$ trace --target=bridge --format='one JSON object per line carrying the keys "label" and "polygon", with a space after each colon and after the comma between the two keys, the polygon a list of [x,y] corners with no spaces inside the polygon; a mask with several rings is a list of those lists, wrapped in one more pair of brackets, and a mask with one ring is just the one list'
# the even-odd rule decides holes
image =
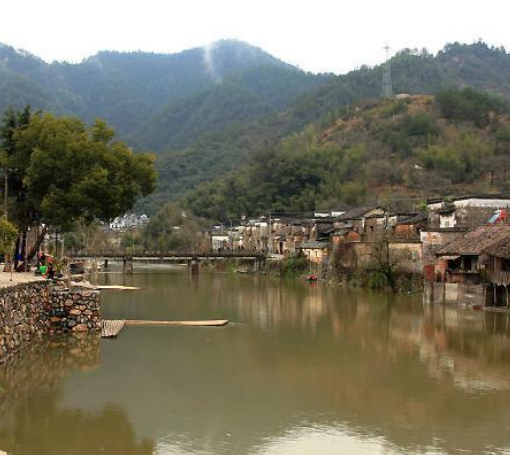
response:
{"label": "bridge", "polygon": [[109,251],[89,251],[82,250],[67,255],[72,260],[92,261],[96,263],[102,262],[107,266],[109,260],[116,261],[122,261],[124,272],[132,272],[134,262],[152,263],[175,262],[186,263],[193,273],[198,272],[198,265],[199,261],[234,260],[244,260],[252,262],[257,270],[264,266],[267,256],[263,253],[259,251],[233,250],[211,251],[155,251],[123,252],[111,250]]}
{"label": "bridge", "polygon": [[163,252],[159,251],[121,252],[112,250],[92,251],[81,250],[81,251],[71,253],[67,256],[74,259],[115,259],[119,260],[130,259],[138,259],[142,260],[151,259],[191,259],[196,258],[200,259],[213,258],[238,258],[259,259],[267,258],[265,253],[258,251],[236,250],[210,251],[201,252],[199,251],[167,251]]}

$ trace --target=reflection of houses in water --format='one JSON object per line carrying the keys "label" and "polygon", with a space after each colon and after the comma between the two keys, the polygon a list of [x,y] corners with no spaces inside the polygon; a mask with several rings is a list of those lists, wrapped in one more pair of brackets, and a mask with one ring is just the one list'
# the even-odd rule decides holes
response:
{"label": "reflection of houses in water", "polygon": [[421,330],[412,332],[411,339],[418,349],[420,359],[427,367],[427,371],[430,376],[438,380],[443,380],[451,377],[452,382],[455,387],[471,391],[482,390],[510,390],[510,378],[508,374],[508,360],[510,360],[510,314],[482,313],[473,313],[454,307],[440,307],[431,305],[424,307],[424,316]]}

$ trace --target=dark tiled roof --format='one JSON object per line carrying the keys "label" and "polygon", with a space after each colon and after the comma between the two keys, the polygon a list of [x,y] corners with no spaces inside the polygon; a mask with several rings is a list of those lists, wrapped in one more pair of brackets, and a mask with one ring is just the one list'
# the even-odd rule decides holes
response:
{"label": "dark tiled roof", "polygon": [[328,234],[334,231],[334,228],[332,224],[326,223],[316,224],[316,232],[319,234]]}
{"label": "dark tiled roof", "polygon": [[427,221],[427,214],[424,212],[416,212],[407,214],[403,215],[398,215],[396,224],[399,225],[412,225],[425,222]]}
{"label": "dark tiled roof", "polygon": [[338,217],[337,220],[346,220],[359,218],[361,217],[368,212],[375,209],[379,208],[383,209],[377,204],[373,204],[371,205],[366,205],[354,208],[347,211],[343,214]]}
{"label": "dark tiled roof", "polygon": [[492,256],[493,256],[505,259],[510,259],[510,235],[509,237],[504,238],[497,242],[484,249],[484,252]]}
{"label": "dark tiled roof", "polygon": [[452,204],[447,204],[447,205],[441,208],[437,211],[440,214],[446,214],[455,212],[455,206]]}
{"label": "dark tiled roof", "polygon": [[493,250],[495,245],[505,240],[510,242],[510,225],[484,225],[458,238],[440,250],[439,249],[438,255],[480,255],[483,251]]}
{"label": "dark tiled roof", "polygon": [[308,241],[310,242],[303,243],[299,246],[296,248],[301,249],[322,249],[327,248],[329,244],[326,242],[312,241]]}
{"label": "dark tiled roof", "polygon": [[439,227],[429,227],[421,230],[423,231],[421,232],[426,232],[447,233],[457,233],[466,232],[468,228],[462,227],[447,227],[449,228],[443,227],[445,228]]}

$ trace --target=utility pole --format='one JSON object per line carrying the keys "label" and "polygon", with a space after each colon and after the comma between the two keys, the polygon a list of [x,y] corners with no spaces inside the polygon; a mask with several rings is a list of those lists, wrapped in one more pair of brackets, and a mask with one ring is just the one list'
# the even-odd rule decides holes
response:
{"label": "utility pole", "polygon": [[272,253],[272,216],[271,211],[269,211],[269,215],[268,238],[268,253],[270,257]]}
{"label": "utility pole", "polygon": [[8,170],[6,166],[4,169],[4,217],[7,221],[8,217]]}
{"label": "utility pole", "polygon": [[233,253],[234,249],[234,234],[233,225],[233,221],[234,220],[230,219],[230,228],[231,246],[231,250]]}
{"label": "utility pole", "polygon": [[382,92],[382,98],[387,99],[393,99],[393,91],[391,71],[391,66],[389,56],[389,52],[390,48],[388,44],[382,48],[386,51],[386,58],[383,69]]}

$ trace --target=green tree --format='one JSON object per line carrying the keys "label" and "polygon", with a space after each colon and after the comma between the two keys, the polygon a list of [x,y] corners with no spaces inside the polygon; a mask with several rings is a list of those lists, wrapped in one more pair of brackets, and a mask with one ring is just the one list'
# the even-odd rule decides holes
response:
{"label": "green tree", "polygon": [[[114,131],[101,120],[97,120],[90,129],[80,119],[69,117],[56,117],[50,114],[37,114],[30,117],[28,124],[14,128],[12,152],[7,155],[10,176],[16,187],[13,216],[19,226],[21,234],[25,233],[29,226],[44,223],[67,231],[78,220],[89,222],[95,219],[106,221],[130,209],[139,197],[150,194],[154,190],[156,178],[152,156],[144,154],[135,154],[122,142],[113,141]],[[34,256],[45,233],[44,228],[39,241],[27,256],[29,260]]]}
{"label": "green tree", "polygon": [[4,254],[9,254],[18,235],[18,231],[16,227],[10,222],[6,218],[0,219],[0,252]]}

